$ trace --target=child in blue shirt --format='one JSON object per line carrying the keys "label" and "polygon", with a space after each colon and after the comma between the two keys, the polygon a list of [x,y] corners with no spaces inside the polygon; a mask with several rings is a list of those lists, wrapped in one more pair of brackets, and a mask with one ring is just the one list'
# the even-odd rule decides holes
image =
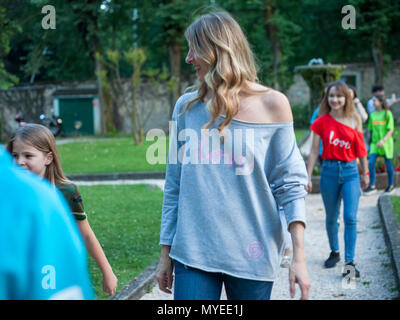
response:
{"label": "child in blue shirt", "polygon": [[29,172],[14,165],[8,153],[0,146],[0,192],[3,196],[0,206],[0,300],[36,300],[59,299],[93,299],[94,295],[88,271],[86,251],[79,232],[66,203],[54,188],[46,182],[41,180]]}

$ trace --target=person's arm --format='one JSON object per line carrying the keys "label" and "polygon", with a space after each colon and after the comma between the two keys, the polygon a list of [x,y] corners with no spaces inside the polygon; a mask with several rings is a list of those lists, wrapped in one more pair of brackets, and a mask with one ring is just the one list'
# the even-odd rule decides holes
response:
{"label": "person's arm", "polygon": [[377,146],[381,148],[382,146],[383,148],[384,143],[389,139],[392,134],[393,134],[394,130],[389,130],[385,136],[386,137],[384,137],[380,140],[377,142]]}
{"label": "person's arm", "polygon": [[387,102],[388,107],[389,107],[394,104],[400,102],[400,98],[396,98],[398,99],[390,99],[388,103]]}
{"label": "person's arm", "polygon": [[312,175],[314,167],[318,158],[319,152],[320,141],[320,137],[319,135],[314,133],[313,137],[312,146],[311,152],[308,159],[307,166],[308,180],[307,191],[309,194],[312,190]]}
{"label": "person's arm", "polygon": [[355,101],[354,102],[359,111],[362,121],[363,122],[364,122],[368,119],[368,115],[364,107],[358,98],[357,98],[353,100]]}
{"label": "person's arm", "polygon": [[[367,155],[364,155],[366,156],[359,157],[359,162],[361,169],[361,186],[364,191],[369,185],[369,179],[368,162]],[[356,130],[360,132],[362,135],[362,125],[361,121],[358,121],[356,125]],[[362,137],[358,143],[362,143],[365,147],[365,142],[363,136]],[[371,118],[368,124],[368,129],[370,128],[371,124]]]}
{"label": "person's arm", "polygon": [[173,279],[173,264],[169,254],[176,230],[180,189],[181,163],[180,159],[176,159],[171,158],[176,150],[179,150],[181,144],[177,138],[179,133],[178,118],[178,111],[179,113],[183,102],[183,96],[178,99],[175,106],[172,117],[172,124],[170,134],[170,141],[164,189],[164,196],[162,208],[161,228],[160,235],[161,254],[155,277],[157,280],[161,291],[171,294],[172,283]]}
{"label": "person's arm", "polygon": [[170,289],[172,289],[173,279],[173,265],[172,261],[169,256],[170,250],[171,247],[167,245],[162,245],[161,255],[159,263],[157,269],[155,277],[159,284],[159,286],[160,290],[166,293],[170,294],[172,293]]}
{"label": "person's arm", "polygon": [[301,299],[307,301],[308,297],[311,284],[306,266],[306,261],[304,245],[304,233],[305,227],[303,223],[298,221],[295,221],[289,225],[289,230],[292,238],[293,258],[291,266],[289,272],[290,294],[293,299],[295,295],[295,283],[298,283],[301,289]]}
{"label": "person's arm", "polygon": [[[310,286],[310,279],[307,271],[304,248],[304,230],[306,225],[305,206],[305,197],[307,194],[305,188],[307,184],[307,174],[304,161],[297,146],[293,127],[285,127],[276,132],[270,142],[271,154],[274,154],[274,159],[270,158],[267,170],[267,178],[270,183],[271,190],[278,205],[283,208],[289,231],[292,237],[293,251],[294,258],[290,267],[289,277],[290,291],[292,297],[294,297],[294,287],[296,282],[299,285],[302,299],[307,299]],[[289,122],[293,121],[290,105],[288,99],[281,93],[275,95],[274,99],[268,109],[273,111],[277,121],[282,122]]]}
{"label": "person's arm", "polygon": [[367,189],[369,185],[370,180],[369,179],[368,163],[367,156],[363,156],[365,157],[360,157],[361,176],[361,186],[363,190]]}
{"label": "person's arm", "polygon": [[387,125],[386,129],[388,130],[384,138],[381,139],[377,144],[378,147],[383,147],[384,143],[390,138],[394,131],[394,120],[392,112],[389,109],[388,114],[388,118]]}
{"label": "person's arm", "polygon": [[111,267],[105,255],[101,246],[89,224],[87,219],[78,221],[78,226],[85,244],[86,248],[88,252],[92,257],[95,261],[101,271],[103,278],[103,290],[111,296],[115,294],[118,282],[117,278],[113,272]]}

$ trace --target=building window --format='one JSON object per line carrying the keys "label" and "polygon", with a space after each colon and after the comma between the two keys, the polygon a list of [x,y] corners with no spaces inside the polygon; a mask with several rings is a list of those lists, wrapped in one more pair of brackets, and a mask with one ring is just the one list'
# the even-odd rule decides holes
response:
{"label": "building window", "polygon": [[340,80],[344,81],[347,85],[351,85],[355,87],[357,87],[357,79],[356,75],[342,75],[340,79]]}

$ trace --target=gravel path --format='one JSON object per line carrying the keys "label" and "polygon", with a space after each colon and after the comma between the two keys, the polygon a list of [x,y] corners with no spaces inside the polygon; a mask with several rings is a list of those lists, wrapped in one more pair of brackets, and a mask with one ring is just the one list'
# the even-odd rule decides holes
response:
{"label": "gravel path", "polygon": [[142,184],[146,184],[159,187],[163,190],[164,188],[165,180],[159,179],[142,179],[140,180],[118,180],[98,181],[73,181],[78,185],[86,186],[97,185],[117,185],[122,184],[127,185]]}
{"label": "gravel path", "polygon": [[[354,281],[349,284],[343,281],[341,274],[343,266],[344,250],[343,230],[344,232],[343,220],[340,224],[339,238],[342,261],[338,263],[336,267],[331,269],[325,269],[322,264],[329,255],[330,251],[325,229],[325,214],[320,194],[311,194],[307,196],[306,201],[308,226],[305,235],[305,241],[307,264],[311,282],[311,286],[309,298],[319,300],[386,300],[399,296],[388,250],[386,246],[377,206],[377,201],[380,193],[374,195],[361,197],[357,221],[357,241],[355,262],[361,274],[361,280]],[[272,291],[271,300],[289,300],[288,269],[281,268],[279,274]],[[133,184],[144,183],[158,186],[163,189],[164,180],[121,180],[102,182],[101,184]],[[141,300],[168,300],[174,297],[158,290],[158,285],[155,285],[150,293],[145,294]],[[95,182],[75,182],[80,185],[88,185],[99,184]],[[296,284],[296,298],[300,298],[300,291]],[[224,289],[220,299],[226,299]],[[400,189],[396,189],[395,194],[400,196]]]}

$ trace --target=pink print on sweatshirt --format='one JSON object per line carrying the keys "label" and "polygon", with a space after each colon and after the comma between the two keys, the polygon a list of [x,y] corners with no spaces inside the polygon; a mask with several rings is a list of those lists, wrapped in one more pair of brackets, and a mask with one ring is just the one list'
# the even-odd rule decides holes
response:
{"label": "pink print on sweatshirt", "polygon": [[[220,164],[222,159],[224,164],[230,167],[235,163],[237,164],[237,174],[245,175],[249,174],[253,171],[254,165],[254,157],[251,161],[247,161],[246,157],[242,155],[236,156],[231,150],[224,153],[223,147],[219,146],[215,149],[213,149],[208,155],[207,153],[209,149],[205,150],[203,149],[206,140],[202,137],[199,152],[200,161],[202,164],[205,159],[207,163],[214,164]],[[209,135],[207,132],[205,139],[209,139]],[[205,155],[202,154],[205,153]]]}

